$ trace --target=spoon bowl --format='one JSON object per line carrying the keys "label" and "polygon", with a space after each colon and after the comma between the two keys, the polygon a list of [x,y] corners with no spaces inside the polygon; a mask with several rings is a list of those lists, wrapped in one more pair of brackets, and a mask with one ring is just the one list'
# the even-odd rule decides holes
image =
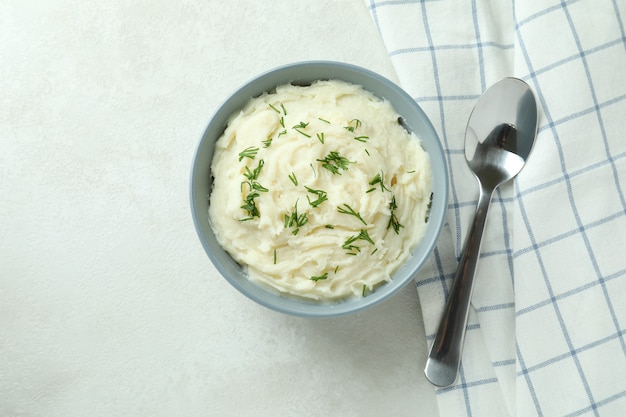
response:
{"label": "spoon bowl", "polygon": [[506,78],[495,84],[484,93],[476,104],[470,116],[465,135],[465,157],[472,172],[483,182],[488,183],[495,187],[499,184],[510,180],[520,172],[531,151],[536,134],[537,118],[537,108],[535,98],[527,84],[520,80],[513,78]]}
{"label": "spoon bowl", "polygon": [[525,82],[516,78],[505,78],[492,86],[480,97],[471,114],[467,125],[465,139],[465,156],[469,167],[476,178],[479,186],[479,196],[476,212],[465,241],[455,278],[441,321],[427,360],[424,372],[428,380],[435,385],[445,387],[453,384],[457,378],[461,360],[465,330],[467,323],[475,272],[488,211],[492,196],[497,187],[515,177],[524,166],[531,152],[537,134],[537,104],[531,89]]}

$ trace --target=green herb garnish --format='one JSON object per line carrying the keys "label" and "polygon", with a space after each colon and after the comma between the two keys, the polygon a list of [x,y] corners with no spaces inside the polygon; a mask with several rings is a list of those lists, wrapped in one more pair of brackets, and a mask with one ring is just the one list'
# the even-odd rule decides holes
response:
{"label": "green herb garnish", "polygon": [[358,219],[364,224],[367,225],[367,224],[363,218],[361,217],[360,213],[351,208],[348,204],[344,204],[342,205],[346,208],[340,207],[338,207],[337,210],[339,213],[351,215],[355,216]]}
{"label": "green herb garnish", "polygon": [[255,181],[250,181],[248,183],[251,189],[254,190],[262,192],[267,192],[269,191],[266,187],[262,186],[259,182]]}
{"label": "green herb garnish", "polygon": [[318,117],[319,120],[325,123],[330,124],[330,121],[327,120],[320,117]]}
{"label": "green herb garnish", "polygon": [[342,156],[336,151],[332,151],[323,159],[317,159],[318,162],[322,162],[322,167],[325,168],[334,174],[342,175],[339,171],[340,169],[346,171],[351,163],[355,163]]}
{"label": "green herb garnish", "polygon": [[280,112],[276,107],[271,104],[269,104],[269,107],[279,114],[280,114]]}
{"label": "green herb garnish", "polygon": [[359,240],[363,240],[368,242],[373,245],[374,243],[370,237],[367,231],[361,228],[359,235],[354,235],[350,237],[346,240],[342,246],[342,249],[346,250],[348,255],[355,255],[360,252],[361,248],[353,243]]}
{"label": "green herb garnish", "polygon": [[427,209],[425,218],[425,222],[428,222],[430,213],[432,207],[433,197],[433,193],[431,192],[428,205],[427,204]]}
{"label": "green herb garnish", "polygon": [[365,143],[370,138],[367,136],[357,136],[352,139]]}
{"label": "green herb garnish", "polygon": [[323,144],[324,144],[325,139],[325,135],[322,131],[321,133],[317,133],[316,136],[319,141]]}
{"label": "green herb garnish", "polygon": [[366,229],[361,229],[359,234],[358,237],[360,240],[364,240],[368,242],[373,245],[374,245],[374,241],[371,239]]}
{"label": "green herb garnish", "polygon": [[295,175],[296,174],[292,172],[289,176],[288,174],[288,176],[292,183],[296,186],[298,186],[298,181]]}
{"label": "green herb garnish", "polygon": [[271,137],[266,140],[262,142],[264,148],[267,148],[272,145],[271,144],[273,139]]}
{"label": "green herb garnish", "polygon": [[[269,104],[269,108],[270,107],[276,112],[279,114],[281,114],[281,111],[273,105],[271,104]],[[283,104],[284,103],[280,103],[280,106],[282,110],[284,115],[287,115],[287,112]]]}
{"label": "green herb garnish", "polygon": [[311,275],[310,280],[315,281],[324,280],[328,278],[328,272],[325,273],[319,276],[312,276]]}
{"label": "green herb garnish", "polygon": [[361,126],[361,121],[357,119],[353,119],[349,121],[347,126],[346,126],[343,128],[351,132],[354,132],[357,128]]}
{"label": "green herb garnish", "polygon": [[255,199],[261,195],[257,192],[252,192],[247,195],[243,205],[239,207],[248,213],[248,217],[241,219],[241,221],[246,221],[251,220],[255,217],[259,217],[259,211],[256,205]]}
{"label": "green herb garnish", "polygon": [[241,183],[242,191],[244,184],[247,184],[250,190],[244,201],[244,204],[239,207],[248,213],[248,217],[241,219],[241,221],[245,221],[253,219],[255,217],[259,217],[260,215],[255,199],[260,196],[259,192],[268,192],[269,190],[257,181],[258,178],[264,165],[264,160],[260,159],[255,169],[251,170],[248,166],[244,166],[246,171],[243,175],[249,180]]}
{"label": "green herb garnish", "polygon": [[259,217],[260,215],[255,199],[260,196],[259,192],[268,192],[269,190],[256,181],[246,181],[241,184],[246,184],[249,186],[250,190],[244,201],[244,204],[239,207],[247,212],[248,216],[240,221],[245,221],[253,219],[255,217]]}
{"label": "green herb garnish", "polygon": [[249,166],[244,166],[246,171],[243,175],[251,181],[254,180],[258,179],[258,177],[264,165],[264,161],[265,160],[261,159],[258,164],[256,168],[254,170],[250,170]]}
{"label": "green herb garnish", "polygon": [[294,127],[291,127],[299,133],[309,138],[311,137],[310,135],[300,130],[305,128],[310,124],[301,121],[299,124],[292,126]]}
{"label": "green herb garnish", "polygon": [[399,235],[399,229],[405,227],[401,224],[400,224],[395,214],[395,210],[397,209],[397,205],[396,203],[395,196],[393,196],[391,201],[389,205],[389,208],[391,212],[390,218],[387,227],[387,229],[392,226],[397,235],[398,233]]}
{"label": "green herb garnish", "polygon": [[358,240],[358,236],[356,235],[352,236],[346,240],[342,246],[342,249],[346,250],[348,255],[353,255],[353,256],[357,255],[358,252],[360,252],[360,247],[352,244],[353,243],[357,240]]}
{"label": "green herb garnish", "polygon": [[239,162],[240,162],[244,159],[242,158],[247,158],[254,159],[259,149],[258,147],[249,147],[240,152],[239,155]]}
{"label": "green herb garnish", "polygon": [[310,193],[314,194],[318,197],[315,201],[311,201],[310,197],[307,194],[307,199],[311,207],[315,208],[325,201],[328,200],[327,194],[325,191],[321,190],[312,189],[306,186],[305,185],[306,190]]}
{"label": "green herb garnish", "polygon": [[305,225],[308,221],[308,217],[307,213],[298,214],[297,205],[297,200],[294,205],[294,209],[290,215],[285,214],[284,221],[285,228],[295,227],[291,234],[295,235],[299,232],[299,228]]}
{"label": "green herb garnish", "polygon": [[[384,174],[381,170],[381,173],[377,174],[370,182],[369,180],[369,185],[374,186],[378,184],[380,185],[381,192],[387,191],[391,191],[384,185]],[[368,193],[374,190],[375,190],[375,186],[374,188],[370,188],[367,192]]]}

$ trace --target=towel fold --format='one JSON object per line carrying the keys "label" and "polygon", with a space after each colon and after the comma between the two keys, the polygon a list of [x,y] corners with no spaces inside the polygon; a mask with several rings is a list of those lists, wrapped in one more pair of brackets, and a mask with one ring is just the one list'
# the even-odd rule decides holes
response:
{"label": "towel fold", "polygon": [[432,343],[455,270],[464,238],[475,209],[478,187],[464,160],[464,132],[470,112],[482,92],[502,78],[515,75],[530,84],[538,100],[540,115],[538,137],[526,167],[516,179],[500,187],[492,200],[476,280],[459,379],[452,387],[437,389],[440,416],[618,416],[626,407],[626,302],[622,301],[626,293],[626,98],[626,3],[614,0],[581,1],[416,1],[366,0],[366,4],[386,46],[402,87],[411,94],[431,119],[444,146],[451,179],[451,193],[446,226],[428,265],[416,279],[428,340]]}

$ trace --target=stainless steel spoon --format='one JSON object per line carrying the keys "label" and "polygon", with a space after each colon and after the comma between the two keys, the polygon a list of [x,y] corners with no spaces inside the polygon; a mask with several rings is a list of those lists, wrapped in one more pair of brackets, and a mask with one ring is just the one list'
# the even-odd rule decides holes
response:
{"label": "stainless steel spoon", "polygon": [[465,158],[479,185],[479,196],[475,216],[467,235],[452,288],[436,335],[427,360],[424,372],[428,380],[435,385],[444,387],[454,384],[459,371],[475,273],[485,224],[491,198],[497,187],[516,176],[524,166],[533,146],[537,130],[537,107],[535,98],[527,83],[515,78],[505,78],[487,89],[477,102],[471,114],[467,125],[465,137]]}

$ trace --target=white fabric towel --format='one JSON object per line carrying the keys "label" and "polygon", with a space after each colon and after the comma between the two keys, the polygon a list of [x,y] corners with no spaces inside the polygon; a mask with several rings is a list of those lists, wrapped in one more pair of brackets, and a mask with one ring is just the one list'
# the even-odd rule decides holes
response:
{"label": "white fabric towel", "polygon": [[513,75],[527,81],[538,99],[540,114],[538,139],[526,167],[516,180],[501,186],[492,203],[482,248],[460,377],[454,386],[437,390],[440,416],[620,416],[626,408],[626,301],[626,198],[624,188],[626,184],[626,2],[617,0],[541,1],[366,0],[366,4],[388,50],[402,87],[410,93],[431,119],[445,148],[451,176],[451,191],[447,226],[429,264],[416,281],[428,339],[432,343],[477,198],[477,185],[464,160],[464,132],[468,117],[480,94],[499,79]]}

